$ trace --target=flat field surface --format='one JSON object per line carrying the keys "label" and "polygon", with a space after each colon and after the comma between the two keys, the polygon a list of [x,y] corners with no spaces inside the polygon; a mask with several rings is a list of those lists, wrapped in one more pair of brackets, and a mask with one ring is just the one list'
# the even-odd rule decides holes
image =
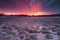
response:
{"label": "flat field surface", "polygon": [[0,20],[0,40],[60,40],[60,17],[12,17],[14,16],[10,17],[2,17],[1,15]]}

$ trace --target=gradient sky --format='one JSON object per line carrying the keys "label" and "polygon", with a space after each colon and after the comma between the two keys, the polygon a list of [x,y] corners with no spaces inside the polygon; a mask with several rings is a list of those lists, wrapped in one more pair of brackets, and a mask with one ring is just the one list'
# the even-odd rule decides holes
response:
{"label": "gradient sky", "polygon": [[[59,13],[60,11],[60,0],[0,0],[0,12],[5,12],[3,13],[10,15],[8,14],[46,14]],[[32,12],[33,13],[31,13],[31,12]]]}

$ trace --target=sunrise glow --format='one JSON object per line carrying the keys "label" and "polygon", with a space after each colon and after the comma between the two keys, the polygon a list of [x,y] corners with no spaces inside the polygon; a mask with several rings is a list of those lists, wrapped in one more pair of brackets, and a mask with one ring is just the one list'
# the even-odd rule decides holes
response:
{"label": "sunrise glow", "polygon": [[[41,12],[43,11],[43,7],[42,7],[41,3],[35,3],[35,1],[33,0],[34,1],[30,0],[33,1],[28,4],[30,5],[27,5],[23,3],[21,5],[18,3],[17,9],[13,11],[12,10],[8,10],[5,12],[1,12],[5,15],[22,15],[20,14],[26,15],[30,15],[30,16],[34,15],[38,16],[36,15],[45,15],[45,12]],[[20,8],[21,8],[21,9],[20,10]]]}
{"label": "sunrise glow", "polygon": [[29,12],[31,13],[26,15],[36,15],[34,16],[43,15],[50,15],[45,12]]}
{"label": "sunrise glow", "polygon": [[35,15],[33,16],[45,15],[50,15],[48,13],[44,12],[26,12],[14,13],[6,12],[2,14],[7,15],[22,15],[20,14],[32,16]]}
{"label": "sunrise glow", "polygon": [[7,12],[2,13],[5,15],[17,15],[15,13]]}

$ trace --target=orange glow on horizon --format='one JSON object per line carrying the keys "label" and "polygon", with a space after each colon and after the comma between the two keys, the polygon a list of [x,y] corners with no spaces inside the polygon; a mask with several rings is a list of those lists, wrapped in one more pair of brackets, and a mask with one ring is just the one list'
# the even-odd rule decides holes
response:
{"label": "orange glow on horizon", "polygon": [[27,15],[31,15],[29,16],[36,15],[34,16],[43,15],[50,15],[48,13],[44,12],[42,12],[43,10],[42,6],[38,3],[31,6],[32,7],[19,11],[15,12],[17,11],[11,12],[3,12],[4,15],[22,15],[20,14]]}
{"label": "orange glow on horizon", "polygon": [[7,15],[17,15],[15,13],[5,12],[2,14]]}
{"label": "orange glow on horizon", "polygon": [[17,13],[13,13],[5,12],[4,15],[23,15],[21,14],[26,15],[32,16],[35,15],[33,16],[44,15],[51,15],[45,12],[25,12]]}

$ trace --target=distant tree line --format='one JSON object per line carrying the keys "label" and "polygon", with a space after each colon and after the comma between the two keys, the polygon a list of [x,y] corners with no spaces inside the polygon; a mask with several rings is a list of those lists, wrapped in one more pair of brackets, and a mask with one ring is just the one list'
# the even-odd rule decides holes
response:
{"label": "distant tree line", "polygon": [[[60,13],[55,13],[57,14],[47,15],[41,15],[35,16],[37,15],[33,15],[31,16],[38,17],[44,17],[55,16],[60,16]],[[19,15],[4,15],[4,13],[0,13],[0,16],[25,16],[23,17],[27,16],[30,17],[30,15],[21,14]]]}

